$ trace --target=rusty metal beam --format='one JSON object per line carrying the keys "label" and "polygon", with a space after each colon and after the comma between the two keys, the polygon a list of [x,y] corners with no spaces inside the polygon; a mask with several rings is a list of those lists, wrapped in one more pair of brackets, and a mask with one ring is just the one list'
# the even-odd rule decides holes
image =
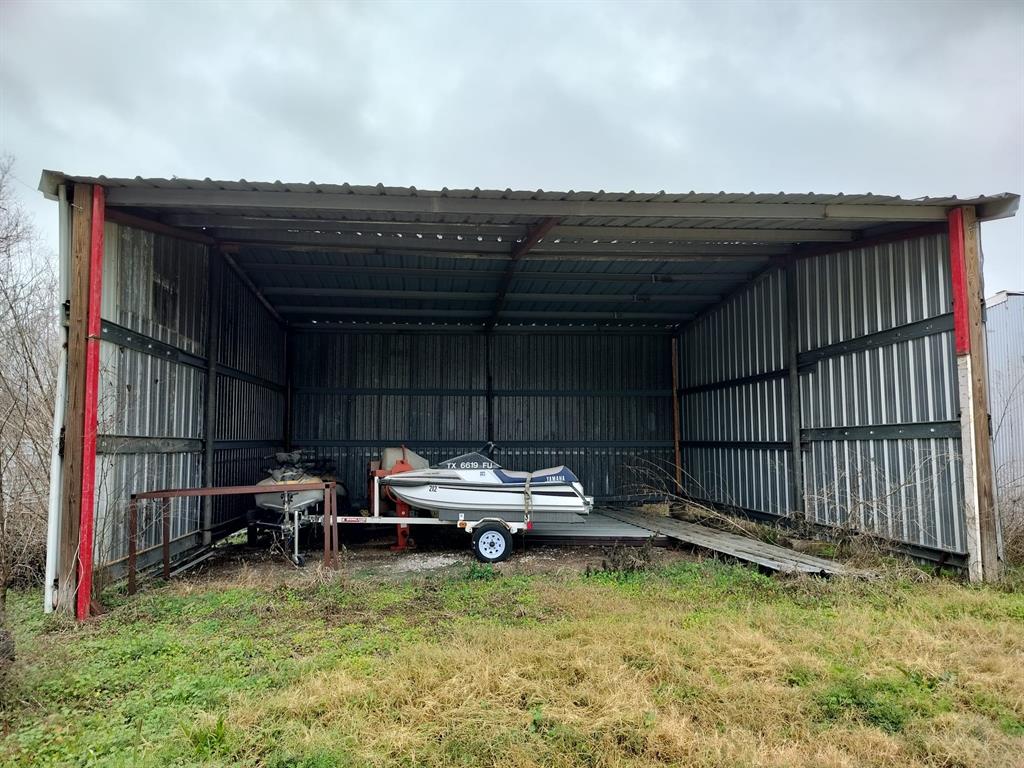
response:
{"label": "rusty metal beam", "polygon": [[497,289],[494,309],[488,322],[488,328],[492,328],[496,324],[504,305],[507,293],[512,281],[514,273],[521,259],[549,233],[558,223],[559,219],[555,217],[547,217],[533,227],[525,239],[512,249],[505,272],[500,281]]}

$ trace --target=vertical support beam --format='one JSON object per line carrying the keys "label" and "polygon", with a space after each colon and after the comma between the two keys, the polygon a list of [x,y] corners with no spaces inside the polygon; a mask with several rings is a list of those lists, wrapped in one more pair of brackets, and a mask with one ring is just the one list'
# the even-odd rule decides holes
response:
{"label": "vertical support beam", "polygon": [[295,348],[293,333],[288,326],[284,326],[284,338],[286,366],[285,371],[285,385],[282,433],[283,443],[286,451],[292,451],[293,413],[294,390]]}
{"label": "vertical support beam", "polygon": [[327,568],[331,567],[331,557],[332,537],[330,529],[330,502],[328,498],[329,493],[325,483],[324,498],[322,506],[323,557],[323,566]]}
{"label": "vertical support beam", "polygon": [[162,565],[163,577],[166,581],[170,579],[171,537],[171,499],[164,496],[161,500],[162,553]]}
{"label": "vertical support beam", "polygon": [[486,396],[485,400],[486,418],[486,441],[491,443],[495,441],[494,424],[493,383],[492,362],[492,347],[493,333],[487,333],[484,338],[485,344],[485,356]]}
{"label": "vertical support beam", "polygon": [[93,186],[91,205],[88,295],[88,314],[86,327],[84,392],[83,403],[81,494],[78,558],[79,567],[76,618],[81,621],[89,617],[92,601],[93,551],[95,512],[96,446],[98,423],[99,352],[101,333],[102,269],[104,243],[103,239],[104,221],[104,192],[101,186]]}
{"label": "vertical support beam", "polygon": [[[219,349],[221,307],[222,300],[221,289],[221,279],[222,263],[216,248],[207,248],[208,260],[208,320],[206,349],[207,361],[207,372],[204,408],[204,459],[203,472],[204,486],[214,487],[215,448],[217,413],[217,364]],[[202,540],[204,545],[209,545],[212,541],[212,526],[214,498],[206,495],[202,500]]]}
{"label": "vertical support beam", "polygon": [[336,484],[332,482],[329,485],[328,491],[331,500],[330,507],[331,545],[332,550],[331,561],[331,567],[336,570],[339,566],[340,538],[340,532],[337,517],[337,507]]}
{"label": "vertical support beam", "polygon": [[671,364],[673,423],[674,447],[674,461],[675,495],[682,495],[683,490],[682,475],[681,442],[680,372],[679,349],[679,336],[673,336],[671,340]]}
{"label": "vertical support beam", "polygon": [[790,256],[785,265],[785,345],[788,376],[787,381],[787,398],[788,426],[790,434],[790,459],[791,469],[789,474],[790,492],[793,510],[799,517],[803,517],[805,509],[803,470],[803,456],[801,442],[802,420],[798,361],[799,349],[799,315],[797,273],[797,260]]}
{"label": "vertical support beam", "polygon": [[137,569],[137,542],[138,520],[138,507],[139,501],[132,495],[129,502],[128,541],[128,562],[127,587],[129,596],[136,594]]}
{"label": "vertical support beam", "polygon": [[79,543],[82,475],[82,447],[85,380],[86,340],[87,335],[92,204],[92,189],[90,185],[76,184],[73,188],[71,213],[72,229],[68,294],[69,306],[67,340],[67,396],[63,453],[62,491],[60,510],[60,527],[57,572],[58,586],[56,598],[56,609],[70,614],[76,611],[75,597],[77,588],[77,556]]}
{"label": "vertical support beam", "polygon": [[955,340],[958,374],[965,504],[966,542],[968,553],[968,570],[971,581],[995,581],[1002,577],[1002,567],[999,550],[999,521],[995,501],[988,399],[986,344],[983,312],[984,290],[978,224],[973,205],[950,210],[948,220]]}

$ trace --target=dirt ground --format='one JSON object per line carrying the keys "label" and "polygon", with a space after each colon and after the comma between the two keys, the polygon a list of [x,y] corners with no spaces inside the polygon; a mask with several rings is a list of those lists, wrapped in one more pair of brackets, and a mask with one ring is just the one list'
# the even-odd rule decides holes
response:
{"label": "dirt ground", "polygon": [[[380,537],[370,540],[354,541],[342,546],[341,568],[352,576],[380,576],[395,577],[425,575],[465,569],[476,561],[468,546],[468,538],[464,533],[452,536],[425,537],[413,548],[403,552],[391,551],[392,537]],[[622,554],[643,558],[647,566],[655,568],[686,560],[700,559],[688,550],[669,547],[627,547],[536,544],[523,546],[522,539],[517,539],[515,551],[507,561],[492,566],[500,575],[568,575],[600,570]],[[235,581],[241,571],[260,571],[265,581],[303,582],[321,566],[321,552],[307,549],[305,567],[297,568],[280,552],[252,548],[240,543],[230,542],[218,548],[217,554],[184,573],[182,578],[192,581],[211,578]]]}

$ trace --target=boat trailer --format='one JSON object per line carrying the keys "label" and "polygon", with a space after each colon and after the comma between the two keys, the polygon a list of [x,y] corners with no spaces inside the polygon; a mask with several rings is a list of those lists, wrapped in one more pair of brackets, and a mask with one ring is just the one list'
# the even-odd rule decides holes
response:
{"label": "boat trailer", "polygon": [[[512,536],[532,529],[533,523],[531,518],[532,495],[528,480],[524,490],[525,501],[522,521],[512,521],[496,516],[483,517],[479,519],[466,519],[465,513],[459,513],[457,520],[444,520],[433,517],[417,517],[412,515],[410,506],[398,499],[391,499],[395,506],[395,515],[382,515],[383,496],[386,491],[381,485],[381,479],[394,471],[377,469],[371,472],[369,515],[337,516],[338,525],[354,524],[365,525],[393,525],[397,526],[398,540],[393,549],[404,550],[412,545],[410,525],[454,526],[465,531],[472,536],[472,549],[479,561],[491,563],[503,561],[511,555],[513,547]],[[405,461],[395,463],[395,469],[403,465],[411,467]]]}

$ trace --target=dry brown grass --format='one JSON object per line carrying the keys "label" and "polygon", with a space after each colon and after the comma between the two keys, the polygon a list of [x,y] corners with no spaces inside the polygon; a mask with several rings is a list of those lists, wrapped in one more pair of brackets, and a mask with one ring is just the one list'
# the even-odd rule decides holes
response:
{"label": "dry brown grass", "polygon": [[[650,572],[504,576],[484,568],[462,574],[395,578],[311,572],[297,577],[283,570],[239,568],[207,579],[189,580],[115,610],[84,632],[91,643],[89,683],[105,693],[100,699],[77,677],[73,662],[61,660],[76,638],[60,636],[58,646],[36,641],[53,672],[38,683],[39,690],[80,691],[82,697],[44,714],[45,733],[72,734],[76,748],[97,748],[93,707],[107,729],[121,728],[109,712],[140,711],[164,724],[150,732],[128,720],[125,737],[143,745],[133,764],[282,766],[553,766],[558,768],[633,768],[638,766],[1017,766],[1024,745],[1024,595],[932,580],[923,583],[885,577],[878,581],[769,578],[740,567],[681,561]],[[160,701],[161,690],[195,684],[204,674],[223,677],[218,703],[171,709]],[[17,766],[34,764],[44,752],[29,737],[35,732],[31,712],[8,720],[25,751],[13,752]],[[174,667],[142,656],[146,677],[132,677],[124,693],[106,678],[135,672],[140,650],[172,648]],[[99,765],[126,765],[126,754],[111,751],[94,760]],[[246,675],[271,675],[256,689],[246,683]],[[130,703],[136,691],[152,691],[137,705]]]}
{"label": "dry brown grass", "polygon": [[[307,752],[342,732],[359,765],[634,766],[658,764],[702,766],[847,766],[1010,765],[1022,741],[975,713],[940,712],[932,719],[914,719],[896,734],[854,717],[824,723],[814,694],[842,666],[869,680],[903,676],[906,669],[929,680],[956,680],[941,696],[955,702],[989,691],[1015,704],[1018,717],[1024,712],[1020,626],[994,626],[969,615],[986,604],[979,595],[945,605],[941,589],[933,605],[891,605],[891,613],[844,603],[841,613],[797,624],[788,609],[751,602],[718,614],[688,600],[677,603],[668,595],[647,598],[597,585],[544,585],[541,599],[561,620],[527,626],[463,623],[442,643],[418,643],[371,665],[339,665],[263,701],[237,701],[228,719],[242,733],[256,732],[265,721],[285,724],[285,739],[298,753]],[[821,585],[809,584],[795,587],[813,595]]]}

